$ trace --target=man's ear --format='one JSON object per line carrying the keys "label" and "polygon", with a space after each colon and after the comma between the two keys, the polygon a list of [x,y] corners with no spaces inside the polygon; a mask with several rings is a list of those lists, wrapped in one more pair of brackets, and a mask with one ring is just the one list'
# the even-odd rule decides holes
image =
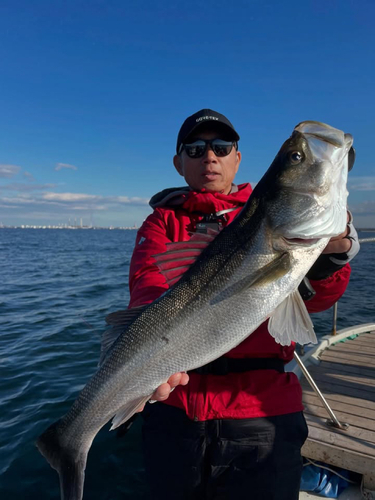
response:
{"label": "man's ear", "polygon": [[173,163],[178,173],[182,176],[183,176],[183,168],[181,158],[179,155],[175,155],[173,158]]}
{"label": "man's ear", "polygon": [[242,156],[240,152],[238,150],[236,153],[236,173],[237,173],[239,166],[240,165]]}

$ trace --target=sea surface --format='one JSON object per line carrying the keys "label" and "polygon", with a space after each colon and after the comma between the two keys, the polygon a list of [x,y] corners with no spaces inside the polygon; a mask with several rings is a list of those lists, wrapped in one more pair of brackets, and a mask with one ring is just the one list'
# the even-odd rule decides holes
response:
{"label": "sea surface", "polygon": [[[77,394],[96,369],[100,350],[100,338],[105,326],[104,318],[109,313],[126,307],[129,299],[128,286],[129,265],[136,232],[129,230],[74,230],[0,229],[0,449],[0,500],[30,500],[59,499],[58,476],[36,449],[35,440],[40,433],[69,409]],[[84,500],[149,499],[142,463],[140,421],[139,417],[126,436],[120,437],[106,426],[100,431],[90,451],[87,464]],[[375,276],[374,271],[375,243],[365,243],[352,263],[352,277],[346,293],[338,304],[338,328],[375,321]],[[332,313],[332,309],[312,316],[318,337],[331,332]],[[360,233],[361,238],[374,237],[375,233]]]}

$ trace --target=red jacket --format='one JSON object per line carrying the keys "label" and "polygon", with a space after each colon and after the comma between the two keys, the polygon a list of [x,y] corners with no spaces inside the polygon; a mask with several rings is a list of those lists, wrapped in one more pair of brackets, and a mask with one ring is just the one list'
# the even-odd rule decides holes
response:
{"label": "red jacket", "polygon": [[[292,373],[280,373],[275,370],[266,369],[237,373],[231,373],[225,376],[207,374],[203,375],[193,372],[189,373],[190,380],[187,386],[178,386],[164,403],[184,409],[189,418],[200,421],[221,418],[244,418],[280,415],[303,410],[301,388],[297,377]],[[152,214],[147,218],[138,232],[130,267],[129,283],[131,296],[129,308],[138,306],[152,302],[168,289],[165,279],[155,264],[154,255],[166,251],[166,243],[189,240],[197,222],[202,219],[202,214],[215,213],[222,210],[234,207],[242,207],[252,192],[250,184],[238,185],[238,191],[227,195],[217,193],[188,191],[176,193],[168,196],[167,207],[162,200]],[[281,346],[269,335],[266,321],[244,341],[225,355],[234,358],[279,358],[287,362],[293,359],[294,346]],[[343,294],[348,284],[351,267],[347,264],[327,279],[310,282],[317,293],[314,298],[306,303],[309,312],[318,312],[330,308]],[[228,225],[241,210],[236,210],[226,214],[223,225]]]}

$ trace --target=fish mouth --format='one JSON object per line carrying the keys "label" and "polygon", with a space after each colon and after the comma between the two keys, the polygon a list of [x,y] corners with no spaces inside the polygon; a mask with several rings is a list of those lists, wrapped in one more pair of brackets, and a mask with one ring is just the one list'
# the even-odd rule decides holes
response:
{"label": "fish mouth", "polygon": [[289,245],[308,246],[312,246],[316,244],[320,241],[320,238],[300,238],[302,237],[288,238],[284,236],[283,235],[283,240]]}
{"label": "fish mouth", "polygon": [[316,121],[305,121],[300,123],[295,127],[295,131],[302,133],[306,137],[314,138],[319,140],[330,144],[337,148],[341,148],[346,147],[350,148],[352,144],[353,140],[352,136],[350,134],[346,134],[342,131],[338,129],[332,127],[324,123]]}

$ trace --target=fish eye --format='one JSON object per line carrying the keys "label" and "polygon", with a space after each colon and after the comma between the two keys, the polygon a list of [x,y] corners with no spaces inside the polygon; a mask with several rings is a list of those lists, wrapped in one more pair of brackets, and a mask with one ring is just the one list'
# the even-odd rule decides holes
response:
{"label": "fish eye", "polygon": [[301,162],[303,158],[303,154],[301,152],[297,151],[292,151],[289,155],[289,159],[292,164],[297,164]]}

